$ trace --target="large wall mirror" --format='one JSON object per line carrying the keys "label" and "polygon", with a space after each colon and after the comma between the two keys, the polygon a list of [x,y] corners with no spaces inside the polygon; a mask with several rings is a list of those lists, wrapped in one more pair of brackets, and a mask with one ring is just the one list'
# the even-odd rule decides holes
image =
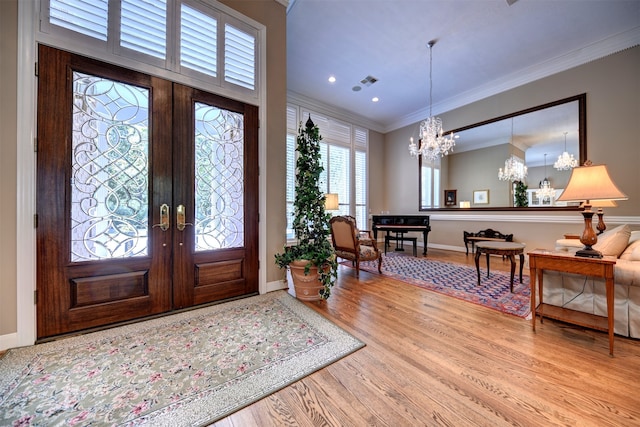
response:
{"label": "large wall mirror", "polygon": [[[419,158],[419,206],[421,211],[440,210],[507,210],[511,209],[566,210],[576,210],[579,206],[555,201],[569,180],[571,169],[560,169],[553,166],[564,152],[573,155],[580,166],[587,160],[586,145],[586,93],[452,130],[458,137],[454,151],[434,164]],[[498,170],[505,167],[505,161],[512,155],[523,160],[527,168],[527,174],[523,181],[526,186],[527,207],[516,207],[514,181],[500,179]],[[546,181],[552,189],[550,196],[541,196],[539,189]]]}

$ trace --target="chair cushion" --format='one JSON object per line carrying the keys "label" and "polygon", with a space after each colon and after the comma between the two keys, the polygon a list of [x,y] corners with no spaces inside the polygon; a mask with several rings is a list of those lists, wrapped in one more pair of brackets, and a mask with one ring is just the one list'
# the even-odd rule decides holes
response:
{"label": "chair cushion", "polygon": [[598,241],[593,247],[593,249],[600,251],[603,255],[619,257],[624,252],[628,245],[629,239],[631,232],[629,226],[625,224],[617,227],[598,236]]}
{"label": "chair cushion", "polygon": [[377,258],[377,252],[372,246],[360,245],[360,254],[361,258],[367,258],[369,259],[373,258]]}

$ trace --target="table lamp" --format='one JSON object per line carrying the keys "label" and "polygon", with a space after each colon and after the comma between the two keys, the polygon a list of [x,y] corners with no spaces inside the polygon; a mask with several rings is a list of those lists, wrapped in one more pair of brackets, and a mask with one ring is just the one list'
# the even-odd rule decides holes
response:
{"label": "table lamp", "polygon": [[336,193],[326,193],[325,196],[325,210],[331,211],[335,211],[339,209],[338,194]]}
{"label": "table lamp", "polygon": [[591,161],[587,160],[583,166],[572,169],[572,172],[566,188],[557,200],[562,201],[584,202],[584,209],[582,213],[585,224],[585,228],[579,241],[585,246],[575,254],[578,256],[596,258],[602,258],[602,254],[591,247],[597,242],[597,236],[592,226],[592,219],[594,212],[590,210],[593,202],[620,200],[627,200],[628,198],[625,194],[621,192],[611,179],[607,169],[605,165],[593,165]]}
{"label": "table lamp", "polygon": [[595,200],[591,202],[591,206],[598,208],[596,212],[598,218],[598,222],[596,228],[598,230],[598,234],[600,234],[606,230],[606,225],[603,221],[604,213],[602,208],[607,207],[617,207],[617,203],[612,200]]}

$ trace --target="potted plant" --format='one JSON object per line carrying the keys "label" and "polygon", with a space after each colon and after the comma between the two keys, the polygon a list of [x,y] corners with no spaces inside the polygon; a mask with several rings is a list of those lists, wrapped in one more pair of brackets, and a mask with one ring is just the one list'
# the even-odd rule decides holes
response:
{"label": "potted plant", "polygon": [[520,181],[515,181],[515,197],[514,195],[515,203],[515,207],[527,207],[528,205],[527,190],[527,186],[524,182]]}
{"label": "potted plant", "polygon": [[337,278],[337,262],[334,249],[329,239],[330,235],[329,221],[332,216],[325,212],[325,195],[320,189],[320,176],[324,169],[321,163],[320,146],[321,137],[318,128],[309,117],[304,128],[300,122],[297,139],[297,147],[298,157],[296,163],[295,194],[293,214],[293,226],[297,244],[284,247],[284,252],[275,255],[276,264],[281,268],[288,267],[292,277],[297,298],[305,300],[327,299]]}

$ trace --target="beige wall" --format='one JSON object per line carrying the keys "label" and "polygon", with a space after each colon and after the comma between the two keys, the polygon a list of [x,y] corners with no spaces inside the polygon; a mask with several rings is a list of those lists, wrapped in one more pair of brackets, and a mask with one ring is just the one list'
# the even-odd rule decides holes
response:
{"label": "beige wall", "polygon": [[283,273],[275,264],[275,254],[281,252],[286,240],[286,203],[284,190],[286,179],[286,16],[286,8],[276,1],[220,0],[225,4],[243,14],[267,26],[267,123],[262,125],[267,127],[267,141],[261,141],[267,144],[266,178],[267,182],[266,194],[260,194],[267,201],[266,216],[263,220],[267,222],[266,233],[266,240],[267,248],[265,260],[260,260],[261,267],[267,269],[267,282],[283,279]]}
{"label": "beige wall", "polygon": [[0,169],[0,198],[4,203],[4,207],[0,211],[0,276],[0,336],[17,331],[16,284],[16,229],[12,225],[16,224],[16,166],[17,110],[16,106],[17,100],[16,82],[17,78],[17,3],[13,1],[0,1],[0,92],[4,101],[0,104]]}
{"label": "beige wall", "polygon": [[[368,181],[369,189],[369,216],[380,213],[385,208],[384,189],[384,184],[386,180],[386,164],[384,154],[384,135],[374,131],[369,131],[369,162],[368,167],[369,177]],[[371,222],[366,226],[371,231]]]}
{"label": "beige wall", "polygon": [[[597,164],[606,163],[615,183],[629,196],[629,201],[619,202],[618,208],[607,208],[605,218],[631,223],[635,229],[640,229],[640,145],[640,47],[635,47],[479,101],[440,115],[447,129],[454,129],[513,112],[582,93],[587,93],[587,157]],[[520,213],[486,212],[462,212],[470,215],[470,219],[462,221],[451,221],[446,218],[457,213],[432,213],[432,232],[429,237],[429,243],[449,247],[462,247],[462,230],[475,231],[489,227],[505,232],[513,232],[517,240],[527,243],[528,248],[552,246],[554,241],[565,232],[580,232],[583,226],[582,217],[577,213],[524,212]],[[386,200],[385,209],[398,214],[417,214],[418,175],[416,159],[409,156],[407,150],[408,141],[418,126],[414,124],[386,134],[385,151],[387,171],[385,188]],[[478,180],[478,176],[468,176],[469,180]],[[501,218],[506,216],[508,222],[501,222]],[[616,224],[608,221],[610,228]],[[487,215],[487,222],[481,219]]]}

